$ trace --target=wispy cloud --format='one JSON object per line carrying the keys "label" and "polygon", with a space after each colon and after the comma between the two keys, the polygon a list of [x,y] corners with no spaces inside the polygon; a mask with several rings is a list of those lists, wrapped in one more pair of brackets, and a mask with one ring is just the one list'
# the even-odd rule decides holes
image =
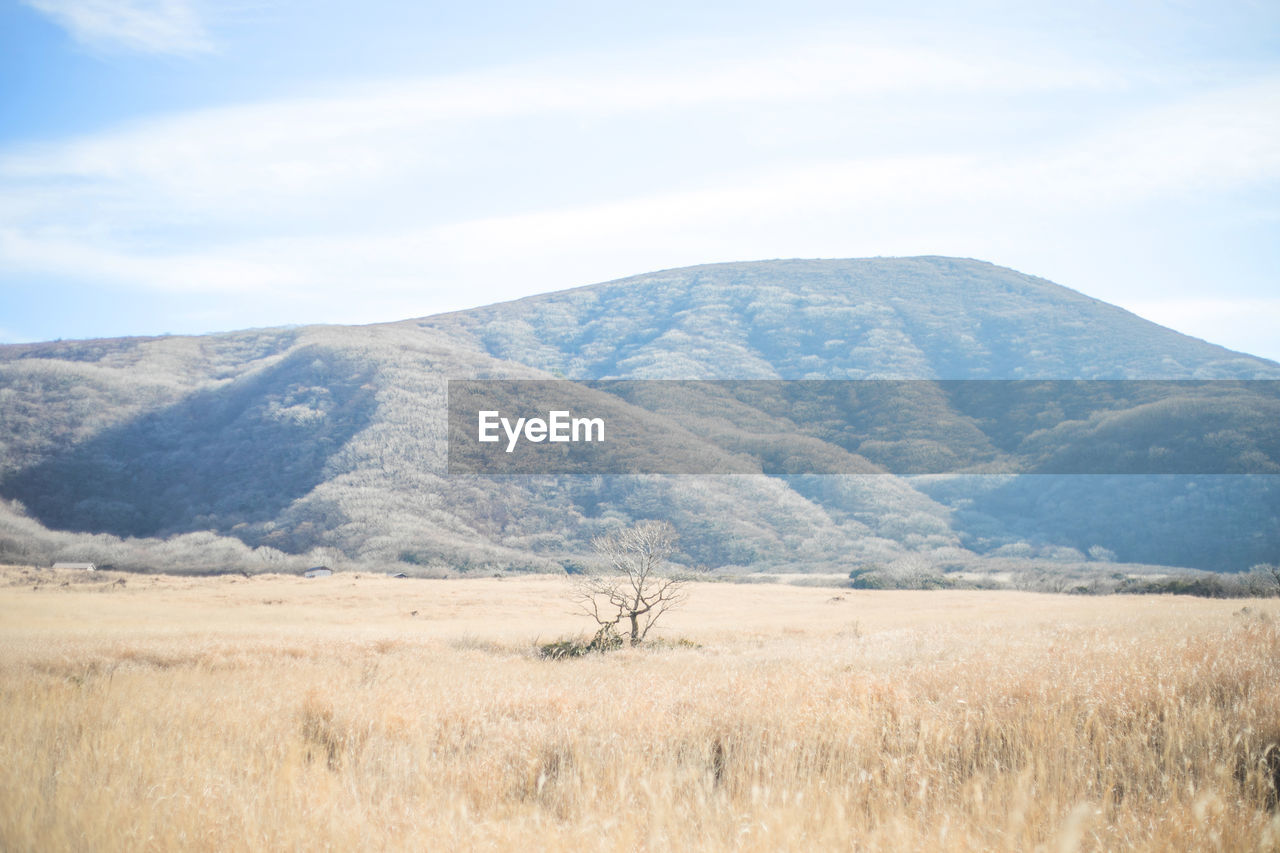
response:
{"label": "wispy cloud", "polygon": [[93,48],[173,55],[189,55],[213,52],[214,43],[197,8],[188,0],[20,0],[25,4],[47,16],[70,33],[76,41]]}
{"label": "wispy cloud", "polygon": [[[563,216],[565,184],[584,158],[597,157],[611,188],[595,193],[573,187],[579,197],[650,209],[652,191],[707,184],[699,166],[751,142],[756,114],[796,108],[800,132],[810,132],[834,112],[866,113],[869,122],[888,98],[948,97],[979,89],[1006,94],[1095,87],[1112,72],[1062,62],[1000,58],[911,47],[891,48],[819,39],[758,54],[742,48],[726,56],[672,62],[653,74],[643,62],[604,64],[591,76],[552,65],[520,67],[362,87],[326,97],[285,100],[184,113],[65,141],[0,150],[0,227],[6,230],[10,261],[46,257],[64,266],[91,257],[96,268],[134,275],[136,268],[98,255],[155,259],[225,249],[218,243],[250,238],[255,243],[317,230],[348,239],[369,232],[417,230],[547,208],[552,219]],[[712,133],[658,134],[661,125],[685,126],[716,109],[738,114]],[[661,180],[624,179],[633,168],[614,168],[619,163],[651,164]],[[776,162],[767,169],[746,166],[752,174],[779,171]]]}
{"label": "wispy cloud", "polygon": [[1062,188],[1074,188],[1073,194],[1099,200],[1175,190],[1218,189],[1280,178],[1280,76],[1272,76],[1195,95],[1175,103],[1149,109],[1100,131],[1083,136],[1078,143],[1045,165],[1045,178]]}
{"label": "wispy cloud", "polygon": [[[1012,264],[1036,246],[1067,239],[1042,233],[1047,210],[1058,227],[1076,227],[1120,208],[1280,181],[1280,76],[1261,77],[1135,108],[1085,116],[1067,132],[1043,132],[993,144],[986,123],[1009,120],[1019,106],[1135,85],[1124,72],[1043,55],[989,57],[981,52],[869,45],[834,39],[669,63],[660,74],[606,61],[591,76],[547,64],[365,86],[323,97],[266,102],[173,115],[70,140],[0,151],[0,278],[33,273],[175,293],[263,294],[350,306],[351,287],[359,285],[362,307],[334,316],[350,320],[390,319],[685,263],[784,256],[955,253]],[[889,125],[900,135],[891,145],[868,140],[871,130]],[[775,153],[769,133],[819,141],[812,151],[788,138]],[[689,129],[711,112],[719,119],[709,134]],[[938,116],[959,101],[947,130]]]}
{"label": "wispy cloud", "polygon": [[[890,48],[837,41],[798,44],[771,52],[673,62],[656,74],[644,67],[603,66],[590,75],[548,67],[522,67],[370,86],[327,97],[278,101],[187,113],[63,142],[0,152],[0,179],[75,187],[66,199],[79,207],[75,193],[91,190],[98,201],[127,197],[131,207],[153,198],[211,212],[252,195],[254,209],[294,197],[305,198],[351,185],[367,188],[381,180],[403,187],[407,177],[458,170],[486,153],[471,151],[474,136],[502,139],[501,122],[554,121],[571,146],[573,125],[730,108],[801,106],[800,121],[823,121],[826,113],[867,110],[868,125],[886,97],[952,96],[979,90],[998,96],[1094,87],[1115,76],[1109,70],[1034,59],[1022,61],[913,47]],[[679,148],[671,151],[670,173],[681,178]],[[518,161],[520,145],[514,142],[500,154]],[[627,138],[608,139],[626,154]],[[720,142],[736,144],[732,125]],[[688,146],[689,140],[667,139],[666,146]]]}

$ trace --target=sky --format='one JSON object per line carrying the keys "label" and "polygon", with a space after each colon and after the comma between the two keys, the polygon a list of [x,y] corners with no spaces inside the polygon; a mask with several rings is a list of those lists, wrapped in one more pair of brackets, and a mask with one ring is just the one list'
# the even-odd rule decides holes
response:
{"label": "sky", "polygon": [[719,2],[502,2],[458,4],[312,0],[0,0],[0,342],[205,332],[287,324],[390,322],[690,264],[775,258],[946,255],[977,258],[1044,277],[1215,344],[1280,359],[1280,3],[1257,2]]}

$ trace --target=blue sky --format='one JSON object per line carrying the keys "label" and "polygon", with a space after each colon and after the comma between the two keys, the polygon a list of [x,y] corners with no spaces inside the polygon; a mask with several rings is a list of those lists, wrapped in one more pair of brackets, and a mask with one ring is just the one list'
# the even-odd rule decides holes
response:
{"label": "blue sky", "polygon": [[575,2],[453,4],[279,0],[11,0],[0,4],[0,341],[211,331],[293,323],[391,321],[687,264],[769,258],[941,254],[980,258],[1047,278],[1216,343],[1280,360],[1280,3],[894,3],[734,2],[620,4]]}

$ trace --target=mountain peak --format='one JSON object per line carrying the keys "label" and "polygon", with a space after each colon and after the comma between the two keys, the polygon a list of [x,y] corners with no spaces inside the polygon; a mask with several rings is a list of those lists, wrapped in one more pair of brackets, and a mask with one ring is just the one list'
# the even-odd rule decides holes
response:
{"label": "mountain peak", "polygon": [[720,263],[666,270],[415,321],[420,326],[463,336],[493,356],[574,378],[1253,378],[1280,376],[1280,365],[1193,339],[1055,283],[979,260],[934,256],[902,258],[798,259]]}

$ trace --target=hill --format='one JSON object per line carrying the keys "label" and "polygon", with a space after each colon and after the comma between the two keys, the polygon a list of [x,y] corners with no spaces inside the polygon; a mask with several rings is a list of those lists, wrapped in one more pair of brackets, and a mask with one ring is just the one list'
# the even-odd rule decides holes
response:
{"label": "hill", "polygon": [[801,260],[719,264],[666,271],[406,323],[458,335],[480,352],[573,378],[981,379],[1099,379],[1276,378],[1277,364],[1208,344],[1142,319],[1126,311],[1048,281],[983,262],[941,257],[899,259]]}
{"label": "hill", "polygon": [[[992,477],[802,476],[658,477],[541,476],[512,479],[449,476],[446,467],[445,381],[459,378],[602,379],[1278,379],[1280,365],[1195,340],[1058,285],[982,262],[944,258],[726,263],[668,271],[435,317],[364,327],[319,326],[206,335],[0,346],[0,528],[0,560],[88,559],[121,567],[178,570],[263,569],[317,561],[420,571],[552,568],[587,557],[593,535],[636,518],[668,518],[682,532],[680,561],[711,566],[847,572],[852,565],[923,560],[934,567],[961,566],[989,554],[1079,563],[1090,548],[1123,561],[1233,570],[1274,558],[1280,539],[1280,493],[1269,476],[1082,476]],[[1142,427],[1184,437],[1225,412],[1202,403],[1193,418],[1158,413]],[[937,422],[993,444],[1002,440],[958,404],[940,401]],[[1095,443],[1103,426],[1089,421],[1036,451],[1049,456]],[[1249,427],[1237,418],[1243,449],[1275,463],[1273,427]],[[814,434],[813,453],[844,452],[877,462],[870,448],[837,447],[832,437]],[[690,453],[723,453],[723,434],[690,439]]]}

